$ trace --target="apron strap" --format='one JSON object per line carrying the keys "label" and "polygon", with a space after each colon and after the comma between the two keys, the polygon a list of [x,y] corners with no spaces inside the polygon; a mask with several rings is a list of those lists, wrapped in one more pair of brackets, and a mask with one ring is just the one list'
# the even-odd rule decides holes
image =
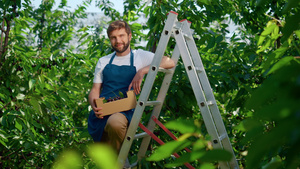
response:
{"label": "apron strap", "polygon": [[130,51],[130,55],[131,53],[130,60],[130,66],[131,66],[135,65],[133,63],[134,58],[133,57],[133,53],[131,49]]}
{"label": "apron strap", "polygon": [[[134,59],[132,50],[130,50],[130,66],[134,66],[134,60],[133,62]],[[114,52],[113,55],[110,60],[108,64],[112,64],[112,62],[116,55],[116,52]]]}
{"label": "apron strap", "polygon": [[108,64],[111,64],[116,54],[116,52],[114,52]]}

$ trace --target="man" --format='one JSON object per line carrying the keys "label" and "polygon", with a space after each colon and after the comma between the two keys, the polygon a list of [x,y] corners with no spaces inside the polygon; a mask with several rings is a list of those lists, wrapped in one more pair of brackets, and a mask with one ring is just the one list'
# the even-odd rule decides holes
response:
{"label": "man", "polygon": [[[129,25],[123,21],[114,21],[109,26],[107,30],[107,34],[110,40],[111,45],[115,52],[106,56],[100,58],[96,65],[93,86],[89,95],[89,102],[93,110],[90,113],[88,121],[88,130],[90,134],[95,142],[103,142],[107,143],[113,147],[118,154],[122,143],[125,137],[128,125],[130,122],[133,114],[133,110],[117,113],[99,118],[97,116],[102,115],[101,107],[96,107],[94,100],[100,98],[98,96],[107,98],[116,96],[119,92],[126,93],[126,91],[133,89],[136,94],[139,94],[141,90],[141,85],[144,75],[148,73],[154,54],[150,52],[142,50],[131,50],[130,45],[130,41],[132,37],[131,31]],[[164,56],[161,63],[160,67],[167,69],[174,67],[175,65],[173,60]]]}

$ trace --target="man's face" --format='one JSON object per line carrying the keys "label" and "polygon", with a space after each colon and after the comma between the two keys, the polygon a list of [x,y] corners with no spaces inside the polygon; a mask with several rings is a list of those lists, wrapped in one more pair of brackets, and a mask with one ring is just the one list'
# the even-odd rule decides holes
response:
{"label": "man's face", "polygon": [[120,28],[122,29],[112,31],[109,38],[113,49],[118,53],[122,53],[126,51],[128,49],[132,35],[131,37],[131,34],[128,35],[125,30],[125,28]]}

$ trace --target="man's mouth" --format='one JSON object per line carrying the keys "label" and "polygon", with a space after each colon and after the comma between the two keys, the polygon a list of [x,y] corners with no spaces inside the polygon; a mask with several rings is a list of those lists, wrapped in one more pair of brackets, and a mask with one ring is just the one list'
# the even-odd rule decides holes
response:
{"label": "man's mouth", "polygon": [[125,45],[122,43],[117,44],[115,46],[117,47],[121,47]]}

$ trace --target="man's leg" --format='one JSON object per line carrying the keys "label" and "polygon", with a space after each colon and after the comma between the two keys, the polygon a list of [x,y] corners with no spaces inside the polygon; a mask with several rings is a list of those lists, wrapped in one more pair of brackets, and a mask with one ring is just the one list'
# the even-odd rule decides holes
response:
{"label": "man's leg", "polygon": [[121,146],[125,137],[127,131],[128,121],[126,117],[121,113],[117,113],[113,114],[108,118],[107,123],[104,130],[105,134],[106,137],[107,135],[107,138],[105,138],[111,146],[115,149],[117,153],[119,153]]}

